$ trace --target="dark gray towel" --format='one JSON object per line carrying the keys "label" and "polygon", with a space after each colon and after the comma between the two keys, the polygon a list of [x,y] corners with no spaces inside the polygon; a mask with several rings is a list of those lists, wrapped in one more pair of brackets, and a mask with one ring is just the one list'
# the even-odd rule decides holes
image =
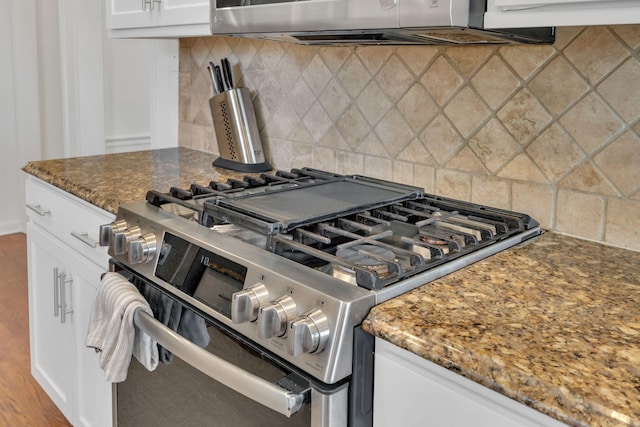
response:
{"label": "dark gray towel", "polygon": [[[204,347],[209,344],[210,337],[207,331],[205,320],[200,316],[191,310],[183,307],[182,305],[155,288],[143,282],[141,289],[141,293],[149,303],[155,318],[166,326],[197,345]],[[173,354],[169,351],[158,344],[159,361],[166,364],[172,361]]]}

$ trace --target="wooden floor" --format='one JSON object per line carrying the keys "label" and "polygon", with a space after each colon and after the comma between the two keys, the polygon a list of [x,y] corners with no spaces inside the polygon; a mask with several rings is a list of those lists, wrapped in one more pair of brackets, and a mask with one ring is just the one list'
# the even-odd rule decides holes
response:
{"label": "wooden floor", "polygon": [[30,374],[29,349],[26,237],[24,234],[0,235],[0,427],[8,426],[25,427],[71,426]]}

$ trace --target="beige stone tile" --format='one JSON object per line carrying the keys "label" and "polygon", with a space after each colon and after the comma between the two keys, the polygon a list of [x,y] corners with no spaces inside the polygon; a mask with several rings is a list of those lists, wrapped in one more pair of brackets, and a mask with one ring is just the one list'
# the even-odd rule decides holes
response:
{"label": "beige stone tile", "polygon": [[475,175],[472,177],[471,200],[474,203],[505,209],[511,209],[511,182],[506,180],[484,175]]}
{"label": "beige stone tile", "polygon": [[629,123],[635,121],[640,115],[640,102],[637,101],[640,99],[640,84],[637,83],[640,81],[640,64],[635,58],[630,58],[625,63],[602,82],[596,89],[610,105]]}
{"label": "beige stone tile", "polygon": [[474,87],[491,108],[495,109],[501,105],[519,86],[519,81],[502,61],[499,56],[493,56],[471,80]]}
{"label": "beige stone tile", "polygon": [[589,160],[576,169],[559,183],[559,186],[570,189],[577,190],[606,195],[618,195],[616,191],[606,180],[603,176],[594,166]]}
{"label": "beige stone tile", "polygon": [[427,123],[431,121],[438,112],[438,107],[421,84],[414,84],[402,99],[398,102],[397,107],[413,130],[417,131],[423,127]]}
{"label": "beige stone tile", "polygon": [[380,122],[375,128],[375,132],[379,139],[385,146],[390,155],[394,158],[403,150],[414,136],[408,125],[400,113],[396,109],[392,109]]}
{"label": "beige stone tile", "polygon": [[330,81],[332,76],[330,71],[319,56],[314,56],[302,74],[305,80],[311,89],[316,95],[320,95],[323,90]]}
{"label": "beige stone tile", "polygon": [[[256,48],[252,41],[253,40],[242,38],[229,38],[229,43],[233,50],[234,56],[235,54],[238,59],[245,69],[252,61],[257,52]],[[233,45],[231,42],[233,39]]]}
{"label": "beige stone tile", "polygon": [[313,166],[313,157],[314,159],[313,145],[308,143],[301,143],[297,142],[291,144],[291,159],[292,165],[299,166]]}
{"label": "beige stone tile", "polygon": [[469,147],[466,146],[459,150],[451,160],[447,162],[446,167],[449,169],[454,169],[467,172],[481,174],[486,174],[487,170],[483,164]]}
{"label": "beige stone tile", "polygon": [[499,177],[522,181],[527,181],[533,183],[539,183],[543,184],[549,182],[547,178],[529,156],[527,153],[522,153],[518,155],[498,173]]}
{"label": "beige stone tile", "polygon": [[414,82],[414,78],[404,65],[396,55],[392,55],[375,77],[381,87],[393,102],[397,102],[406,92]]}
{"label": "beige stone tile", "polygon": [[304,80],[300,78],[303,72],[311,58],[302,57],[295,56],[292,51],[287,50],[278,64],[276,69],[272,74],[274,78],[278,83],[285,94],[292,90],[293,84],[301,80],[304,82]]}
{"label": "beige stone tile", "polygon": [[364,174],[375,178],[387,180],[392,180],[393,174],[392,162],[391,159],[364,155]]}
{"label": "beige stone tile", "polygon": [[364,89],[356,101],[363,115],[372,126],[376,125],[387,113],[393,104],[389,101],[384,92],[375,81],[371,81]]}
{"label": "beige stone tile", "polygon": [[431,194],[435,193],[435,169],[434,167],[421,164],[415,164],[413,167],[413,185],[422,188],[426,192]]}
{"label": "beige stone tile", "polygon": [[335,172],[337,168],[337,154],[336,150],[319,146],[313,146],[313,167],[318,169],[327,171],[331,172]]}
{"label": "beige stone tile", "polygon": [[190,49],[193,43],[197,38],[182,38],[180,39],[179,40],[179,48],[185,48]]}
{"label": "beige stone tile", "polygon": [[319,103],[314,103],[305,116],[304,115],[303,121],[309,132],[313,137],[315,142],[319,142],[329,130],[332,127],[333,123],[330,117]]}
{"label": "beige stone tile", "polygon": [[434,162],[431,156],[419,139],[416,138],[407,145],[402,152],[398,154],[397,159],[400,160],[425,165],[434,165]]}
{"label": "beige stone tile", "polygon": [[520,78],[527,79],[555,54],[556,50],[552,46],[546,45],[535,46],[512,45],[500,47],[499,52],[507,62],[518,74]]}
{"label": "beige stone tile", "polygon": [[568,46],[564,50],[565,55],[576,67],[587,80],[593,84],[599,80],[625,59],[628,55],[627,51],[611,33],[607,27],[601,26],[593,26],[587,28]]}
{"label": "beige stone tile", "polygon": [[265,41],[259,49],[257,54],[261,59],[265,65],[269,70],[275,70],[277,66],[285,52],[281,44],[277,42],[271,41]]}
{"label": "beige stone tile", "polygon": [[424,74],[420,81],[422,84],[433,97],[436,102],[441,106],[445,104],[463,83],[462,78],[449,63],[444,56],[439,56]]}
{"label": "beige stone tile", "polygon": [[364,155],[350,152],[346,151],[337,151],[337,167],[336,172],[342,174],[364,174]]}
{"label": "beige stone tile", "polygon": [[542,229],[548,230],[553,228],[552,217],[553,219],[553,190],[551,186],[531,183],[524,183],[514,182],[512,185],[512,204],[511,209],[516,212],[524,213],[528,215],[539,222]]}
{"label": "beige stone tile", "polygon": [[193,125],[191,128],[191,142],[190,146],[195,149],[205,151],[207,144],[205,130],[205,126]]}
{"label": "beige stone tile", "polygon": [[349,57],[356,49],[353,47],[348,47],[332,46],[330,47],[324,47],[320,48],[318,52],[332,73],[336,73],[342,66]]}
{"label": "beige stone tile", "polygon": [[259,91],[262,87],[267,78],[272,77],[272,74],[264,64],[260,57],[255,56],[248,65],[244,69],[245,71],[241,78],[242,85],[254,91]]}
{"label": "beige stone tile", "polygon": [[282,102],[271,118],[270,122],[273,126],[268,127],[272,131],[269,136],[284,138],[288,137],[298,125],[299,119],[294,110],[288,102]]}
{"label": "beige stone tile", "polygon": [[392,162],[393,173],[392,174],[392,181],[396,182],[409,185],[413,185],[413,163],[404,161],[396,160]]}
{"label": "beige stone tile", "polygon": [[554,45],[555,49],[561,50],[569,44],[580,32],[584,30],[584,27],[556,27],[556,37]]}
{"label": "beige stone tile", "polygon": [[232,56],[233,52],[230,46],[227,41],[229,39],[225,37],[207,37],[203,39],[206,44],[214,58],[218,61],[222,58]]}
{"label": "beige stone tile", "polygon": [[180,95],[178,99],[178,118],[179,122],[185,122],[189,120],[188,115],[190,107],[191,98],[188,96]]}
{"label": "beige stone tile", "polygon": [[276,111],[285,96],[280,86],[271,75],[268,75],[262,85],[258,91],[259,95],[264,107],[272,114]]}
{"label": "beige stone tile", "polygon": [[591,240],[600,240],[602,237],[602,228],[604,212],[604,200],[599,196],[586,194],[562,189],[558,191],[558,196],[556,208],[556,231]]}
{"label": "beige stone tile", "polygon": [[392,53],[393,51],[391,47],[387,46],[358,46],[356,49],[356,54],[362,61],[362,62],[371,74],[371,75],[375,75]]}
{"label": "beige stone tile", "polygon": [[303,78],[299,78],[293,85],[287,95],[287,100],[299,117],[303,117],[316,100],[314,93]]}
{"label": "beige stone tile", "polygon": [[558,57],[553,60],[536,76],[530,82],[529,87],[533,94],[554,114],[558,114],[585,93],[588,88],[585,82],[576,73],[563,58]]}
{"label": "beige stone tile", "polygon": [[338,150],[350,151],[350,147],[348,144],[340,134],[336,128],[330,127],[324,137],[316,144],[331,148],[334,148]]}
{"label": "beige stone tile", "polygon": [[598,166],[620,191],[624,195],[634,194],[640,184],[640,138],[632,132],[627,132],[611,143],[602,151],[594,157],[594,161]]}
{"label": "beige stone tile", "polygon": [[480,159],[487,169],[493,173],[497,171],[513,158],[517,152],[521,150],[521,147],[496,119],[492,119],[476,134],[472,137],[469,143],[470,147]]}
{"label": "beige stone tile", "polygon": [[495,48],[488,46],[474,46],[473,49],[466,47],[447,47],[445,50],[445,54],[451,61],[455,67],[459,70],[461,74],[468,77],[472,75],[480,66],[493,52]]}
{"label": "beige stone tile", "polygon": [[617,35],[621,37],[626,44],[633,49],[634,49],[640,46],[640,26],[636,24],[637,25],[619,25],[610,27]]}
{"label": "beige stone tile", "polygon": [[528,90],[522,89],[515,94],[507,104],[498,112],[497,116],[503,124],[516,139],[520,144],[524,145],[533,139],[539,131],[547,125],[551,121],[552,117],[548,114],[537,100],[532,96]]}
{"label": "beige stone tile", "polygon": [[190,47],[179,47],[179,73],[190,73],[195,63],[192,57]]}
{"label": "beige stone tile", "polygon": [[637,122],[635,126],[634,125],[633,129],[636,133],[636,134],[640,135],[640,121],[638,122]]}
{"label": "beige stone tile", "polygon": [[306,127],[303,122],[298,122],[298,124],[294,130],[293,130],[289,136],[289,139],[295,142],[299,142],[307,144],[313,144],[314,141],[312,136]]}
{"label": "beige stone tile", "polygon": [[566,174],[584,158],[584,154],[562,131],[556,124],[541,134],[538,138],[527,147],[526,151],[529,155],[551,181],[556,181]]}
{"label": "beige stone tile", "polygon": [[364,66],[357,55],[351,55],[346,61],[344,65],[340,70],[337,75],[338,80],[340,81],[347,92],[354,100],[370,81],[370,77]]}
{"label": "beige stone tile", "polygon": [[337,120],[351,104],[351,99],[341,86],[335,79],[332,79],[322,93],[320,94],[318,99],[333,120]]}
{"label": "beige stone tile", "polygon": [[488,117],[490,113],[482,103],[476,94],[468,86],[461,90],[446,107],[444,111],[447,116],[465,139]]}
{"label": "beige stone tile", "polygon": [[457,199],[469,202],[471,194],[471,175],[467,173],[444,169],[436,169],[435,193],[438,195]]}
{"label": "beige stone tile", "polygon": [[455,130],[450,122],[443,115],[439,115],[428,125],[420,135],[420,139],[431,155],[438,164],[444,165],[448,160],[459,148],[463,143],[463,141]]}
{"label": "beige stone tile", "polygon": [[418,76],[422,74],[430,62],[438,53],[438,48],[434,46],[400,46],[396,48],[396,52],[413,73]]}
{"label": "beige stone tile", "polygon": [[380,141],[374,132],[369,133],[357,147],[356,152],[372,156],[384,157],[388,157],[389,155],[384,146]]}
{"label": "beige stone tile", "polygon": [[206,63],[210,54],[210,51],[206,43],[203,38],[198,38],[193,44],[190,51],[193,60],[196,66],[201,67],[206,67]]}
{"label": "beige stone tile", "polygon": [[359,110],[357,106],[352,104],[340,118],[336,124],[337,128],[348,144],[353,148],[357,147],[367,134],[371,132],[371,128]]}
{"label": "beige stone tile", "polygon": [[181,121],[178,125],[178,145],[189,148],[193,148],[192,133],[192,129],[193,125],[190,123]]}
{"label": "beige stone tile", "polygon": [[596,95],[589,94],[564,115],[560,120],[565,129],[572,135],[575,140],[587,153],[591,153],[609,139],[623,127],[624,123],[617,119],[606,106],[600,100]]}
{"label": "beige stone tile", "polygon": [[640,201],[612,198],[608,200],[606,221],[605,228],[605,241],[613,245],[637,251],[640,251]]}
{"label": "beige stone tile", "polygon": [[298,167],[301,165],[294,165],[292,161],[291,148],[291,144],[287,139],[274,138],[270,138],[268,146],[269,148],[269,155],[268,159],[273,168],[284,170],[290,170],[293,166]]}

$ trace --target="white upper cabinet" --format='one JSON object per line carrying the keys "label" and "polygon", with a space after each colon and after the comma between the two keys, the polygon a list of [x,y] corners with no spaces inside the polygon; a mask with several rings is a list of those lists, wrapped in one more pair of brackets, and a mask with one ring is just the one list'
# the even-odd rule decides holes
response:
{"label": "white upper cabinet", "polygon": [[182,37],[211,35],[209,24],[209,0],[106,0],[106,24],[109,37]]}
{"label": "white upper cabinet", "polygon": [[640,23],[640,1],[636,0],[489,0],[485,17],[485,27],[490,28],[557,26],[609,25],[622,24],[635,24]]}

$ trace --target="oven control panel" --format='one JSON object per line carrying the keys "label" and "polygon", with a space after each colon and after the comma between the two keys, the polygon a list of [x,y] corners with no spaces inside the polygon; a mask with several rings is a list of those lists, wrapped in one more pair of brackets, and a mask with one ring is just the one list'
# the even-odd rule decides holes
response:
{"label": "oven control panel", "polygon": [[183,218],[177,218],[145,202],[121,206],[116,222],[100,227],[100,243],[109,247],[109,254],[137,273],[232,328],[245,337],[327,383],[337,382],[351,373],[353,328],[361,323],[376,300],[374,294],[364,289],[349,285],[330,276],[224,234],[219,233]]}

